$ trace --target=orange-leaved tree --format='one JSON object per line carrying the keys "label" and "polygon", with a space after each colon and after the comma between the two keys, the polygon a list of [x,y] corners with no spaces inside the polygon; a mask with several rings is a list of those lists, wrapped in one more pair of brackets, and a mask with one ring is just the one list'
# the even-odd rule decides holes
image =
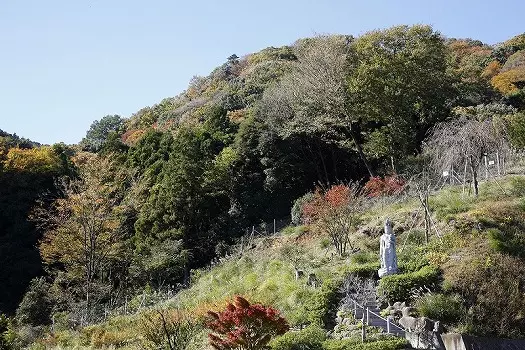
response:
{"label": "orange-leaved tree", "polygon": [[327,233],[335,249],[340,256],[344,256],[347,252],[348,248],[354,250],[354,245],[352,241],[353,234],[361,220],[361,214],[366,203],[364,198],[361,194],[357,185],[352,184],[348,185],[334,185],[324,193],[317,189],[311,200],[305,203],[302,208],[303,220],[307,223],[313,223],[317,225],[320,230]]}
{"label": "orange-leaved tree", "polygon": [[228,350],[232,349],[249,350],[256,350],[264,348],[268,343],[272,337],[286,333],[289,329],[287,321],[281,316],[277,310],[271,307],[258,304],[250,304],[244,297],[236,296],[233,304],[229,303],[224,311],[218,312],[209,311],[208,314],[210,319],[206,326],[213,331],[209,335],[210,344],[217,350]]}

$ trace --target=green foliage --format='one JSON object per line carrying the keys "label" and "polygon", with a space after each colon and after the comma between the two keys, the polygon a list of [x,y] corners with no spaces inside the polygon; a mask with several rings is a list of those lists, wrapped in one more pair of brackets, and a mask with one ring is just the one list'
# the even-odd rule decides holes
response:
{"label": "green foliage", "polygon": [[394,338],[384,340],[380,340],[361,343],[361,339],[351,339],[335,340],[328,340],[323,343],[323,349],[326,350],[399,350],[407,348],[407,343],[406,339]]}
{"label": "green foliage", "polygon": [[7,350],[11,349],[11,343],[9,337],[9,320],[4,314],[0,314],[0,349],[4,349]]}
{"label": "green foliage", "polygon": [[352,264],[345,268],[345,273],[350,274],[354,274],[359,277],[367,278],[371,278],[377,276],[377,272],[380,267],[379,259],[377,258],[375,262],[370,262],[362,264]]}
{"label": "green foliage", "polygon": [[288,332],[283,335],[276,338],[269,343],[270,348],[273,350],[323,350],[323,343],[326,339],[326,331],[317,325],[310,325],[304,329],[297,331],[292,331]]}
{"label": "green foliage", "polygon": [[188,314],[175,309],[157,309],[155,310],[149,310],[141,314],[140,321],[140,331],[146,341],[146,347],[152,349],[183,350],[189,348],[192,341],[203,328],[202,322]]}
{"label": "green foliage", "polygon": [[503,254],[489,254],[480,252],[478,247],[473,247],[474,251],[464,254],[462,259],[457,261],[450,260],[445,267],[444,276],[451,292],[457,293],[463,298],[468,317],[466,323],[472,333],[486,336],[490,334],[502,337],[518,337],[523,336],[523,329],[525,321],[521,315],[525,302],[523,298],[524,288],[525,265],[521,259]]}
{"label": "green foliage", "polygon": [[97,152],[101,150],[104,145],[110,138],[111,134],[121,134],[124,126],[124,120],[120,116],[116,115],[107,115],[99,121],[97,120],[92,123],[89,129],[80,144],[84,150],[93,152]]}
{"label": "green foliage", "polygon": [[392,302],[403,301],[410,302],[412,297],[411,295],[412,291],[418,288],[425,287],[432,289],[435,289],[440,279],[440,271],[434,267],[426,266],[415,272],[386,276],[379,281],[378,293],[389,302],[394,303]]}
{"label": "green foliage", "polygon": [[517,113],[508,117],[507,119],[509,123],[508,128],[509,132],[510,140],[513,146],[519,149],[525,149],[525,112],[520,112],[522,113]]}
{"label": "green foliage", "polygon": [[307,297],[302,302],[301,308],[297,311],[303,313],[305,319],[310,323],[324,326],[327,328],[331,326],[338,306],[338,291],[342,281],[338,279],[333,280],[327,279],[322,282],[321,288]]}
{"label": "green foliage", "polygon": [[291,218],[292,222],[296,225],[300,225],[303,221],[304,220],[303,215],[303,208],[306,203],[310,202],[313,198],[313,193],[310,192],[296,199],[293,203],[291,211]]}
{"label": "green foliage", "polygon": [[464,320],[466,315],[466,311],[463,305],[463,300],[457,295],[433,294],[426,294],[416,300],[415,306],[421,316],[424,316],[434,320],[438,320],[448,325],[452,325],[457,324]]}
{"label": "green foliage", "polygon": [[33,325],[33,326],[50,324],[51,320],[50,316],[54,303],[53,297],[50,294],[50,286],[43,277],[37,277],[30,282],[29,287],[18,307],[16,311],[16,318],[19,323],[26,325]]}
{"label": "green foliage", "polygon": [[510,179],[511,191],[513,195],[520,197],[524,197],[525,195],[525,177],[518,176],[516,177],[511,177]]}
{"label": "green foliage", "polygon": [[454,218],[455,215],[468,211],[472,206],[474,199],[470,196],[463,195],[460,188],[451,188],[449,189],[445,189],[438,194],[437,196],[433,196],[429,199],[430,205],[435,211],[438,218],[443,219],[447,219]]}
{"label": "green foliage", "polygon": [[351,255],[350,259],[353,264],[361,265],[363,264],[377,262],[378,260],[378,256],[372,252],[362,251],[361,251]]}
{"label": "green foliage", "polygon": [[416,25],[414,26],[398,26],[383,30],[378,30],[367,33],[356,39],[352,44],[355,54],[356,60],[350,63],[352,68],[348,81],[350,96],[350,105],[355,114],[366,120],[372,121],[377,126],[368,133],[364,147],[368,154],[375,158],[390,156],[400,158],[417,150],[429,126],[445,118],[447,114],[447,100],[452,97],[451,79],[447,72],[446,51],[443,37],[429,26]]}

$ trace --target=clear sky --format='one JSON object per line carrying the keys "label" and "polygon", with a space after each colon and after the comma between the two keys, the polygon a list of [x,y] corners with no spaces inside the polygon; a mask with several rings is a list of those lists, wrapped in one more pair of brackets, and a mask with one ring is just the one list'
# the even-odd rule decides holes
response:
{"label": "clear sky", "polygon": [[43,143],[65,142],[74,143],[80,141],[92,122],[108,114],[118,114],[127,117],[141,108],[182,92],[193,75],[206,75],[234,52],[239,56],[271,46],[280,46],[317,33],[340,33],[358,35],[370,30],[401,24],[428,23],[448,37],[471,37],[493,45],[525,31],[525,0],[453,0],[381,0],[324,0],[234,0],[5,0],[0,0],[0,129]]}

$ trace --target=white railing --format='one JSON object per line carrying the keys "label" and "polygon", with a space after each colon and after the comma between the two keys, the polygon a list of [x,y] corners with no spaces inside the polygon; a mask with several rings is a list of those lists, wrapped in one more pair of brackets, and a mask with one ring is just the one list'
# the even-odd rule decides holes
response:
{"label": "white railing", "polygon": [[387,316],[387,319],[378,314],[370,310],[369,307],[365,307],[356,301],[352,299],[354,306],[353,314],[356,319],[358,308],[362,310],[363,314],[362,315],[362,340],[364,340],[366,336],[365,325],[370,325],[370,315],[372,315],[379,319],[384,321],[387,334],[392,334],[397,336],[401,333],[405,334],[405,330],[401,327],[391,322],[391,316]]}

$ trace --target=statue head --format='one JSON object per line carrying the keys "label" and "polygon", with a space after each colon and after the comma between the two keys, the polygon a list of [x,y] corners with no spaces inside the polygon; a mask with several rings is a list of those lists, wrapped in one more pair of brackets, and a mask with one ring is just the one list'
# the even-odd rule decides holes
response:
{"label": "statue head", "polygon": [[388,217],[385,221],[385,234],[388,234],[393,235],[393,224],[389,218]]}

